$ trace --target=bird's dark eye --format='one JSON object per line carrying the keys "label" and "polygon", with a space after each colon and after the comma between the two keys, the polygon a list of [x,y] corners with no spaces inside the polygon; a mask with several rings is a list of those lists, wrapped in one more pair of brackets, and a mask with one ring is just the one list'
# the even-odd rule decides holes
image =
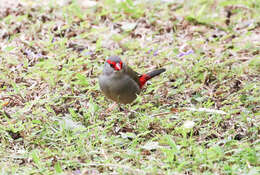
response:
{"label": "bird's dark eye", "polygon": [[107,60],[107,62],[110,66],[110,67],[114,68],[114,62],[110,61],[112,60]]}

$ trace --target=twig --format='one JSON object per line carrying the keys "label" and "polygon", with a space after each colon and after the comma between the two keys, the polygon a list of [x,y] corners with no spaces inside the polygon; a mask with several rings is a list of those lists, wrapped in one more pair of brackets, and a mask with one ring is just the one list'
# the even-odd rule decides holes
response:
{"label": "twig", "polygon": [[180,112],[189,111],[194,111],[203,112],[214,113],[219,114],[226,115],[227,113],[221,110],[212,109],[204,108],[174,108],[173,110],[172,108],[170,112],[164,112],[156,114],[151,115],[150,117],[164,116],[170,114],[175,114]]}
{"label": "twig", "polygon": [[197,108],[199,109],[193,108],[184,108],[184,109],[192,111],[205,112],[213,113],[222,114],[224,115],[227,114],[227,113],[221,110],[210,109],[206,108]]}

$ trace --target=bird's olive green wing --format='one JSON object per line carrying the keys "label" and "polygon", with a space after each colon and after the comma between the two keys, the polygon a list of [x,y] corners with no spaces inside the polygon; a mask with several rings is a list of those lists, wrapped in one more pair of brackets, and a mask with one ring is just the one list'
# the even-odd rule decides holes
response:
{"label": "bird's olive green wing", "polygon": [[125,65],[125,73],[129,76],[139,85],[139,80],[140,74],[139,74],[130,68],[129,66]]}

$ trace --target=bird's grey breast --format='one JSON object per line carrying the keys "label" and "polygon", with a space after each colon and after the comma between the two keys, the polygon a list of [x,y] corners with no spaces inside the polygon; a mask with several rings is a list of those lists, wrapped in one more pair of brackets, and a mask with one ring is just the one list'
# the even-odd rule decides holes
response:
{"label": "bird's grey breast", "polygon": [[99,82],[101,89],[107,97],[113,100],[123,104],[130,103],[135,99],[140,92],[140,90],[139,86],[131,77],[126,74],[118,73],[120,72],[116,72],[113,74],[102,74],[99,78]]}

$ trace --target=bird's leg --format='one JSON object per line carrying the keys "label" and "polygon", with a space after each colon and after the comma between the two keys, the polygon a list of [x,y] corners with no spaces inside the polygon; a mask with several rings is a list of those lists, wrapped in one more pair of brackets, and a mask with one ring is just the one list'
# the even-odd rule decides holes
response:
{"label": "bird's leg", "polygon": [[129,111],[129,106],[128,105],[124,105],[124,108],[122,108],[119,104],[118,108],[119,106],[119,111],[125,114],[125,116],[128,116],[130,112],[131,113],[130,109]]}
{"label": "bird's leg", "polygon": [[120,105],[119,103],[118,106],[120,112],[124,112],[125,111]]}
{"label": "bird's leg", "polygon": [[109,106],[106,110],[106,113],[108,113],[112,111],[115,107],[117,104],[115,101],[113,104]]}
{"label": "bird's leg", "polygon": [[108,113],[114,110],[115,106],[117,105],[118,106],[118,110],[121,112],[125,112],[125,108],[124,110],[120,105],[121,104],[117,104],[115,101],[113,104],[109,106],[106,110],[106,113]]}

